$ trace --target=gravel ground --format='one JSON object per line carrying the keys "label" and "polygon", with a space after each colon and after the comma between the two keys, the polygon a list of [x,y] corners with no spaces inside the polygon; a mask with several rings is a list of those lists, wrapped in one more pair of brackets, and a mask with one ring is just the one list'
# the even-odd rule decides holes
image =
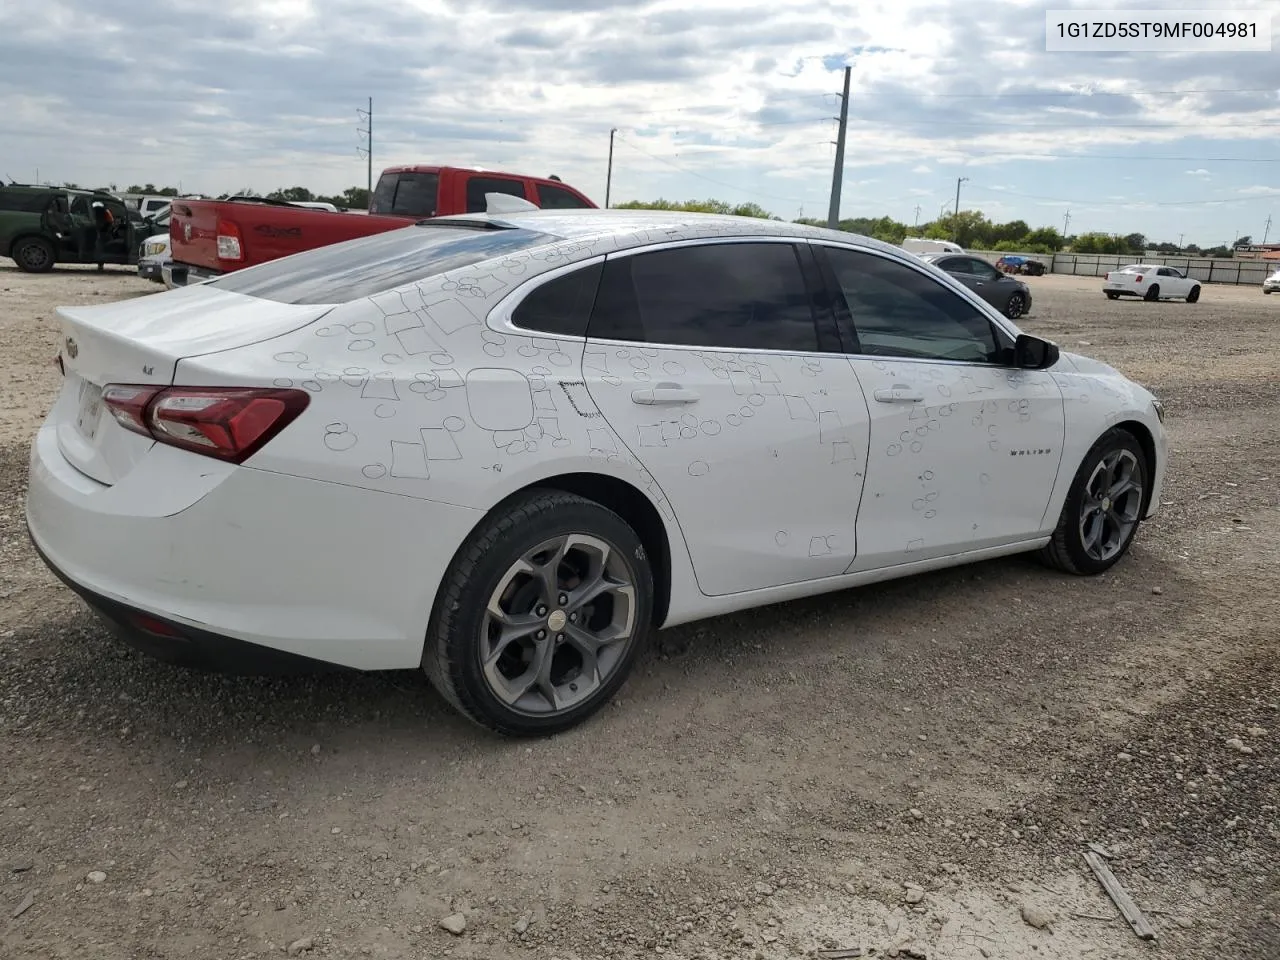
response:
{"label": "gravel ground", "polygon": [[[1280,457],[1280,300],[1250,288],[1207,287],[1200,304],[1106,302],[1093,278],[1030,277],[1037,304],[1025,327],[1111,363],[1154,388],[1168,403],[1174,460],[1161,516],[1144,527],[1129,558],[1101,579],[1069,579],[1016,557],[667,630],[613,706],[583,728],[537,743],[495,740],[454,716],[417,674],[236,681],[169,668],[120,647],[37,560],[21,522],[28,444],[56,389],[54,306],[92,298],[117,299],[157,290],[122,271],[23,275],[4,265],[0,279],[0,863],[0,957],[13,958],[463,957],[468,958],[791,957],[835,947],[933,959],[1280,957],[1280,613],[1277,609]],[[1113,868],[1159,931],[1155,944],[1138,942],[1087,869],[1081,854],[1092,841],[1111,853]]]}

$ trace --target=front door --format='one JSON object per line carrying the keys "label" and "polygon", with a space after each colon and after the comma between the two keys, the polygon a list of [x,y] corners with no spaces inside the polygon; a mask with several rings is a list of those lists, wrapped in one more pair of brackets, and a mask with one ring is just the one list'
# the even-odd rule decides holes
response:
{"label": "front door", "polygon": [[722,595],[841,574],[857,556],[855,526],[867,452],[868,412],[858,382],[834,340],[822,353],[814,308],[815,281],[807,284],[800,257],[809,257],[806,247],[785,240],[680,243],[655,251],[612,255],[606,260],[583,356],[583,374],[589,394],[611,428],[591,431],[592,454],[609,459],[628,457],[669,501],[688,544],[699,588],[708,595]]}
{"label": "front door", "polygon": [[862,570],[927,559],[1023,540],[1040,534],[1061,457],[1065,425],[1062,396],[1050,373],[1006,367],[1011,338],[975,305],[919,269],[868,251],[821,245],[847,305],[855,339],[851,362],[867,399],[871,425],[866,485],[857,524],[859,555],[850,570]]}

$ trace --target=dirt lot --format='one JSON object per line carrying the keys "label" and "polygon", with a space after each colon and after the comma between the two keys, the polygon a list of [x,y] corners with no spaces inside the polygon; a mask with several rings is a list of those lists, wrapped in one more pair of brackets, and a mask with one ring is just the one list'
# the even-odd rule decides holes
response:
{"label": "dirt lot", "polygon": [[[9,958],[230,958],[286,955],[397,958],[793,957],[832,946],[928,958],[1280,957],[1280,575],[1280,334],[1280,300],[1250,288],[1208,287],[1198,305],[1105,301],[1095,279],[1030,277],[1037,300],[1026,328],[1109,362],[1151,386],[1168,402],[1174,461],[1160,518],[1144,526],[1130,558],[1099,580],[1068,579],[1016,558],[724,618],[666,632],[614,706],[583,728],[546,742],[514,743],[491,738],[451,714],[417,674],[266,681],[225,679],[171,669],[122,649],[42,566],[27,543],[21,515],[29,440],[56,390],[54,306],[146,294],[156,288],[122,272],[24,275],[0,266],[0,600],[0,955]],[[1081,859],[1091,841],[1114,853],[1113,868],[1158,929],[1156,944],[1138,942]],[[460,936],[442,930],[439,920],[460,911],[467,921]]]}

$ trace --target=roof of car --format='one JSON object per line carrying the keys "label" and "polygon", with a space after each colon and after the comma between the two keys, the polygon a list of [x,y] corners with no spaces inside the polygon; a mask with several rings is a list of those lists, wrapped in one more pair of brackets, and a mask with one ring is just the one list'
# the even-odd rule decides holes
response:
{"label": "roof of car", "polygon": [[547,209],[494,214],[479,213],[449,216],[423,221],[422,225],[468,222],[488,222],[501,226],[525,229],[542,233],[567,241],[584,241],[611,238],[620,247],[632,246],[678,240],[723,237],[775,236],[834,240],[891,253],[900,258],[908,256],[898,247],[861,235],[784,221],[726,215],[657,210],[617,209],[588,209],[554,210]]}

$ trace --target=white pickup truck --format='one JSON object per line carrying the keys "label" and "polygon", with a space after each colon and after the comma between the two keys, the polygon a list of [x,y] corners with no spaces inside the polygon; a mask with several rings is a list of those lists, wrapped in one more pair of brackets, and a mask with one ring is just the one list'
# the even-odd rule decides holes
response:
{"label": "white pickup truck", "polygon": [[1107,298],[1115,300],[1123,296],[1137,297],[1149,301],[1168,299],[1184,299],[1189,303],[1197,303],[1201,290],[1200,282],[1186,276],[1180,271],[1172,267],[1146,264],[1132,264],[1107,273],[1104,279],[1103,291]]}

